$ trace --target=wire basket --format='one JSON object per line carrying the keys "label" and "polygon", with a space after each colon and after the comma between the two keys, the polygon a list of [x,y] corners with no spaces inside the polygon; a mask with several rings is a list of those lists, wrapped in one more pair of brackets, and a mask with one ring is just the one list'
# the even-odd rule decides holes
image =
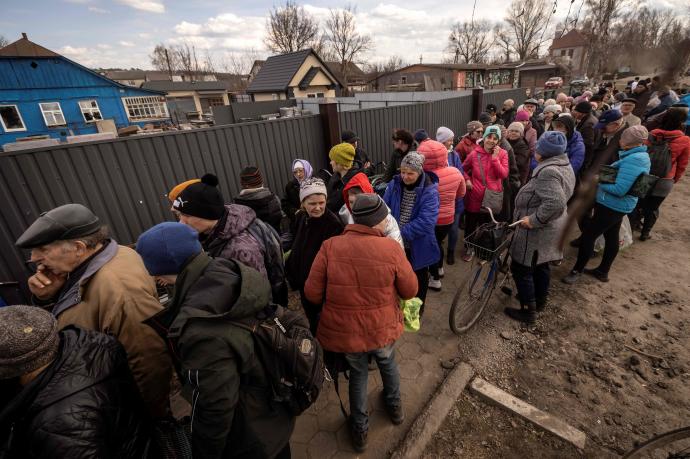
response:
{"label": "wire basket", "polygon": [[505,248],[509,246],[511,241],[509,229],[505,224],[485,224],[480,226],[468,236],[465,239],[465,245],[468,251],[473,250],[475,255],[481,260],[491,261],[499,257]]}

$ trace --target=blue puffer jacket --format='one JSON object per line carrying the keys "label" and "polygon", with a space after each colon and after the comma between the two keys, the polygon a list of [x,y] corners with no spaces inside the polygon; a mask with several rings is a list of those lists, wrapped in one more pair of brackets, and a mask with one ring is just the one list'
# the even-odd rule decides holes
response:
{"label": "blue puffer jacket", "polygon": [[568,139],[566,152],[575,175],[577,175],[584,161],[585,153],[585,147],[582,135],[578,131],[573,131],[573,135]]}
{"label": "blue puffer jacket", "polygon": [[[415,189],[416,197],[410,220],[406,225],[401,226],[400,230],[405,246],[410,248],[411,264],[414,270],[418,270],[438,262],[440,258],[440,253],[436,239],[434,230],[438,216],[440,204],[440,199],[438,191],[438,178],[432,172],[426,172]],[[396,221],[400,221],[400,211],[403,185],[400,175],[396,175],[389,183],[385,192],[384,199]]]}
{"label": "blue puffer jacket", "polygon": [[646,146],[641,146],[626,150],[619,151],[619,160],[610,165],[618,170],[616,182],[612,184],[599,184],[596,200],[599,204],[606,206],[613,210],[626,214],[632,212],[637,204],[638,198],[627,194],[640,174],[649,173],[651,164]]}

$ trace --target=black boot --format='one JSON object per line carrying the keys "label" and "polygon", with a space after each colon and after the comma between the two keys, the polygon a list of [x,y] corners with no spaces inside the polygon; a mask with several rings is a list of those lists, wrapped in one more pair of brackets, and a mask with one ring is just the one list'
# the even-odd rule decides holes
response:
{"label": "black boot", "polygon": [[505,308],[504,311],[509,317],[513,319],[524,323],[528,325],[533,325],[536,321],[537,314],[536,313],[536,305],[533,303],[529,305],[522,305],[521,309]]}
{"label": "black boot", "polygon": [[536,303],[536,312],[540,312],[544,311],[545,308],[548,303],[548,297],[544,297],[542,298],[537,298]]}

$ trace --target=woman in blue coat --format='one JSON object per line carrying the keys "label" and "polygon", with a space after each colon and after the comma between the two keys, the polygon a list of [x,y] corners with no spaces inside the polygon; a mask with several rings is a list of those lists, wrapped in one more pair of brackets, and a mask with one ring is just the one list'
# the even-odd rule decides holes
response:
{"label": "woman in blue coat", "polygon": [[[440,204],[438,189],[438,179],[435,174],[423,171],[424,157],[416,152],[410,152],[402,160],[399,175],[395,176],[388,185],[383,199],[390,209],[392,214],[398,223],[403,240],[406,254],[418,279],[419,289],[416,296],[425,302],[429,279],[429,267],[439,261],[440,253],[434,231],[438,215]],[[420,315],[424,310],[424,304],[422,304]]]}
{"label": "woman in blue coat", "polygon": [[[618,253],[619,247],[619,232],[623,217],[633,211],[639,199],[627,193],[641,174],[648,174],[650,170],[650,160],[647,148],[644,144],[648,137],[648,131],[644,126],[638,125],[626,129],[621,136],[620,143],[619,160],[610,165],[618,170],[615,182],[610,184],[599,184],[593,216],[583,230],[576,263],[572,271],[562,281],[568,284],[576,283],[582,272],[593,276],[603,282],[608,282],[608,273]],[[596,269],[585,269],[587,261],[592,257],[595,239],[603,234],[605,239],[605,247],[601,263]]]}
{"label": "woman in blue coat", "polygon": [[574,118],[568,114],[561,114],[553,122],[554,130],[560,131],[566,136],[567,142],[566,153],[576,178],[584,161],[585,153],[585,147],[582,135],[576,131]]}

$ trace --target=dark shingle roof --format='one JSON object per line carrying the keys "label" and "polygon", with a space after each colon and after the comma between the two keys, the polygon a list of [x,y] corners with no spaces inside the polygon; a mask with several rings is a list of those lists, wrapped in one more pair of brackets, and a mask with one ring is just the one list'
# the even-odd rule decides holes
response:
{"label": "dark shingle roof", "polygon": [[149,81],[142,84],[142,89],[148,89],[167,92],[176,91],[220,91],[227,90],[229,86],[228,81],[196,81],[192,82],[180,81]]}
{"label": "dark shingle roof", "polygon": [[254,79],[247,89],[248,93],[260,92],[285,91],[295,74],[312,51],[311,48],[299,51],[280,55],[272,56],[267,59]]}
{"label": "dark shingle roof", "polygon": [[554,39],[550,48],[551,49],[555,49],[568,48],[587,45],[587,39],[576,29],[572,29],[560,38]]}

